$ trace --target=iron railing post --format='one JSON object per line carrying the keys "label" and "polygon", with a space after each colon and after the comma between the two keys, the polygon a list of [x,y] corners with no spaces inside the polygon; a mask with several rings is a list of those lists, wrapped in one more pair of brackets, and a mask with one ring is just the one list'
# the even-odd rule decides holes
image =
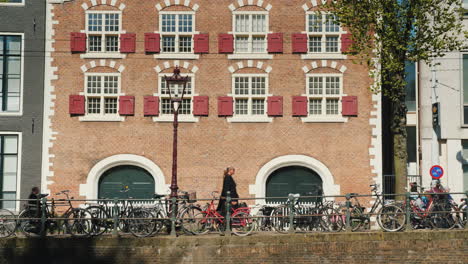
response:
{"label": "iron railing post", "polygon": [[288,232],[290,233],[294,233],[294,196],[291,194],[288,195],[289,203],[289,228]]}
{"label": "iron railing post", "polygon": [[350,209],[351,207],[351,203],[350,198],[351,200],[351,194],[346,194],[345,199],[346,197],[346,203],[345,201],[346,207],[346,219],[345,228],[346,232],[350,232],[352,231],[351,222],[351,213]]}
{"label": "iron railing post", "polygon": [[465,224],[464,227],[467,231],[468,229],[468,191],[465,192],[466,197],[465,204],[465,211],[466,212],[462,213],[462,220],[463,218],[463,213],[464,215]]}
{"label": "iron railing post", "polygon": [[47,198],[45,197],[44,196],[41,200],[41,224],[40,235],[41,237],[45,237],[46,236],[46,232],[47,210]]}
{"label": "iron railing post", "polygon": [[114,198],[113,203],[114,203],[113,210],[113,222],[114,222],[112,234],[115,237],[119,236],[118,235],[119,216],[118,201],[118,199]]}
{"label": "iron railing post", "polygon": [[177,205],[177,197],[171,197],[171,230],[170,235],[174,237],[178,236],[177,235],[176,230],[176,223]]}
{"label": "iron railing post", "polygon": [[406,192],[405,196],[406,200],[405,198],[406,203],[405,204],[406,222],[406,226],[405,231],[410,231],[412,230],[411,217],[411,212],[410,197],[411,193],[410,192]]}
{"label": "iron railing post", "polygon": [[227,191],[226,202],[226,223],[225,234],[231,235],[231,200],[231,192],[229,191]]}

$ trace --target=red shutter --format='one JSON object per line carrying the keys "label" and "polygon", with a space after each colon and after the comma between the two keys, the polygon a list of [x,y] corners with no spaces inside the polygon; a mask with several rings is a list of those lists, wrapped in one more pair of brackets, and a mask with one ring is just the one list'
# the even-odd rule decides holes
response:
{"label": "red shutter", "polygon": [[281,96],[269,96],[267,100],[268,107],[267,114],[268,112],[268,116],[282,116],[283,114],[283,97]]}
{"label": "red shutter", "polygon": [[342,99],[342,115],[345,116],[357,116],[358,114],[358,100],[357,96],[344,96]]}
{"label": "red shutter", "polygon": [[136,34],[132,33],[128,33],[126,34],[121,34],[120,37],[120,52],[123,53],[134,53],[136,49]]}
{"label": "red shutter", "polygon": [[194,35],[194,53],[209,53],[209,34],[196,34],[198,35]]}
{"label": "red shutter", "polygon": [[308,39],[307,34],[292,34],[292,45],[293,53],[307,53],[308,51]]}
{"label": "red shutter", "polygon": [[87,38],[85,33],[72,32],[74,33],[70,33],[70,46],[71,52],[86,52],[86,40]]}
{"label": "red shutter", "polygon": [[194,107],[193,114],[196,116],[208,116],[209,112],[209,97],[207,96],[194,96],[193,99]]}
{"label": "red shutter", "polygon": [[268,39],[267,37],[268,43],[268,52],[271,53],[282,53],[283,51],[283,33],[270,33],[272,34],[268,34]]}
{"label": "red shutter", "polygon": [[307,108],[308,109],[307,105],[308,101],[307,97],[303,96],[293,96],[292,101],[292,108],[293,116],[307,116],[308,114]]}
{"label": "red shutter", "polygon": [[155,96],[145,96],[144,99],[144,116],[158,116],[159,114],[159,97]]}
{"label": "red shutter", "polygon": [[145,33],[145,52],[150,53],[159,53],[160,51],[160,34],[154,33]]}
{"label": "red shutter", "polygon": [[224,96],[225,97],[218,97],[218,116],[232,116],[233,114],[233,98]]}
{"label": "red shutter", "polygon": [[84,115],[85,113],[85,96],[79,95],[70,95],[69,98],[69,111],[70,115]]}
{"label": "red shutter", "polygon": [[119,114],[122,115],[134,115],[134,104],[135,100],[134,96],[120,96],[119,99]]}
{"label": "red shutter", "polygon": [[219,53],[233,53],[234,51],[234,39],[233,35],[227,34],[219,34],[218,41],[219,41],[218,46],[219,44]]}
{"label": "red shutter", "polygon": [[352,45],[354,42],[352,40],[351,34],[345,34],[341,35],[341,51],[345,53],[350,51],[350,49]]}

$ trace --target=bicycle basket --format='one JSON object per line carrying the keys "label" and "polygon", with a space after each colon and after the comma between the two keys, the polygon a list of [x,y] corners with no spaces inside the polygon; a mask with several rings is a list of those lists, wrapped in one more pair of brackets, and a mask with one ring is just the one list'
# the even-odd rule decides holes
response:
{"label": "bicycle basket", "polygon": [[190,192],[188,194],[188,201],[189,203],[193,203],[197,202],[197,199],[196,192],[194,191]]}

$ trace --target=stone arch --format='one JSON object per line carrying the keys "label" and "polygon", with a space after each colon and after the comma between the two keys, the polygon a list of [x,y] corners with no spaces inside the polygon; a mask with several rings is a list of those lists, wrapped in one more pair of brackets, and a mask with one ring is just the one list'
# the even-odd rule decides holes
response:
{"label": "stone arch", "polygon": [[98,191],[98,187],[99,181],[102,175],[108,170],[114,167],[122,165],[131,165],[143,168],[151,174],[154,179],[155,183],[155,192],[159,194],[167,194],[168,190],[162,170],[152,161],[145,157],[131,154],[120,154],[108,157],[100,161],[94,165],[88,174],[87,179],[85,184],[80,184],[80,196],[83,196],[87,199],[97,199]]}
{"label": "stone arch", "polygon": [[85,72],[89,70],[90,69],[97,67],[108,67],[113,68],[119,72],[121,73],[125,70],[125,66],[112,60],[108,60],[102,59],[103,60],[95,61],[91,61],[81,66],[82,73],[83,72]]}
{"label": "stone arch", "polygon": [[195,73],[198,71],[198,67],[194,65],[187,61],[183,61],[181,65],[180,62],[181,61],[176,60],[171,63],[172,62],[167,61],[162,64],[158,65],[154,68],[157,73],[159,73],[167,69],[178,66],[186,69],[193,73]]}
{"label": "stone arch", "polygon": [[328,0],[309,0],[302,6],[305,12],[320,5],[322,5],[326,4]]}
{"label": "stone arch", "polygon": [[269,73],[272,71],[272,67],[268,65],[267,66],[264,62],[260,61],[246,60],[248,61],[241,61],[234,64],[227,69],[232,73],[244,68],[256,68],[262,70],[267,73]]}
{"label": "stone arch", "polygon": [[[302,166],[310,169],[316,172],[321,177],[323,184],[323,191],[324,195],[340,195],[340,186],[336,184],[333,176],[327,166],[318,160],[312,157],[304,155],[286,155],[275,158],[261,167],[256,176],[255,184],[249,186],[250,194],[255,195],[256,198],[264,198],[266,193],[266,184],[269,177],[273,172],[280,168],[291,166]],[[266,199],[262,199],[258,201],[256,201],[264,204]]]}
{"label": "stone arch", "polygon": [[115,7],[119,9],[120,10],[124,10],[126,6],[121,0],[85,0],[83,4],[81,5],[84,10],[87,10],[92,7],[100,5],[106,5]]}
{"label": "stone arch", "polygon": [[266,11],[270,11],[272,9],[272,5],[263,0],[238,0],[238,1],[229,5],[229,9],[232,11],[234,11],[239,8],[246,6],[257,6],[266,10]]}
{"label": "stone arch", "polygon": [[161,10],[170,6],[181,5],[179,6],[184,6],[190,8],[194,11],[198,11],[199,7],[199,5],[195,3],[194,5],[191,1],[192,0],[165,0],[163,1],[162,1],[155,6],[158,11],[162,11]]}
{"label": "stone arch", "polygon": [[312,70],[319,68],[326,68],[326,67],[334,69],[339,71],[342,73],[344,73],[347,69],[348,68],[344,65],[338,63],[337,61],[322,60],[320,61],[313,61],[309,64],[311,65],[304,65],[302,69],[306,73],[310,72]]}

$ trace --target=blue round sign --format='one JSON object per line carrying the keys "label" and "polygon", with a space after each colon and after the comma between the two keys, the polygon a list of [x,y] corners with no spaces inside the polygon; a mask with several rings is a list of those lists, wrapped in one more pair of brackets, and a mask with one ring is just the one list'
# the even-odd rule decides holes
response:
{"label": "blue round sign", "polygon": [[439,179],[444,175],[444,171],[442,167],[438,165],[433,165],[435,166],[432,166],[430,170],[430,174],[433,179]]}

